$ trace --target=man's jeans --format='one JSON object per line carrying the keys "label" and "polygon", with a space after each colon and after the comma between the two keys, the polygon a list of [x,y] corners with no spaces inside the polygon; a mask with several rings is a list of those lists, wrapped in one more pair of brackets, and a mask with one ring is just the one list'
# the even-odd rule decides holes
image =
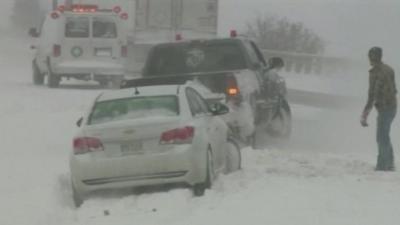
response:
{"label": "man's jeans", "polygon": [[390,135],[391,125],[396,115],[397,109],[395,108],[388,109],[378,111],[377,126],[377,135],[378,151],[379,151],[377,163],[376,170],[394,170],[394,159],[392,143],[391,144]]}

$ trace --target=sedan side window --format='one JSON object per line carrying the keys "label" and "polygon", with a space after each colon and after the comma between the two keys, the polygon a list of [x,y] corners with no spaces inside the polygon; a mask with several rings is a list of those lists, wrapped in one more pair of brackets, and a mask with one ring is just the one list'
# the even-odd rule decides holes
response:
{"label": "sedan side window", "polygon": [[199,94],[195,91],[193,91],[193,93],[201,108],[202,113],[207,113],[211,112],[209,110],[209,108],[206,102],[200,94]]}
{"label": "sedan side window", "polygon": [[186,88],[186,93],[191,111],[193,116],[203,115],[208,113],[209,111],[207,105],[198,93],[194,90],[190,88],[188,88],[187,90]]}

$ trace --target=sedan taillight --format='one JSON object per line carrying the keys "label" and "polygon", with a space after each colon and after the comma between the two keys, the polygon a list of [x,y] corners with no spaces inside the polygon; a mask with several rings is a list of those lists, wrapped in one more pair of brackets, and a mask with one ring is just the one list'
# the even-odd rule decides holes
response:
{"label": "sedan taillight", "polygon": [[95,138],[87,137],[78,137],[80,138],[75,138],[73,142],[74,152],[75,155],[78,155],[87,153],[91,152],[104,151],[104,148],[102,143],[99,139]]}
{"label": "sedan taillight", "polygon": [[160,144],[164,145],[171,144],[188,144],[192,143],[195,131],[194,127],[192,127],[188,126],[188,127],[174,129],[166,132],[162,133],[160,140]]}

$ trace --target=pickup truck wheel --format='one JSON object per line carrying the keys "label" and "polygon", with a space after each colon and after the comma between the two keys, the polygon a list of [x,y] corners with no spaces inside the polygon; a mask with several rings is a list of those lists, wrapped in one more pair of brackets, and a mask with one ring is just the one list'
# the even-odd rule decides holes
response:
{"label": "pickup truck wheel", "polygon": [[257,122],[256,129],[254,133],[252,141],[252,145],[253,149],[262,149],[267,143],[267,139],[268,137],[288,139],[291,135],[292,129],[292,123],[291,110],[289,105],[287,101],[283,100],[280,107],[278,111],[273,117],[271,121],[265,119],[261,119]]}
{"label": "pickup truck wheel", "polygon": [[60,75],[55,74],[50,72],[48,75],[48,87],[51,88],[55,88],[59,87],[59,86],[61,79],[59,76]]}
{"label": "pickup truck wheel", "polygon": [[273,118],[267,129],[268,134],[273,137],[286,138],[290,138],[292,130],[292,123],[291,110],[289,105],[287,101],[283,100],[281,103],[280,108],[276,114]]}
{"label": "pickup truck wheel", "polygon": [[193,187],[193,192],[194,196],[199,197],[204,196],[205,192],[206,189],[210,189],[212,185],[213,180],[215,176],[214,166],[212,153],[211,150],[208,150],[207,153],[207,164],[206,179],[203,183],[195,184]]}
{"label": "pickup truck wheel", "polygon": [[33,83],[36,85],[43,85],[44,83],[44,79],[45,77],[43,73],[41,73],[35,61],[33,61],[32,64],[33,79]]}

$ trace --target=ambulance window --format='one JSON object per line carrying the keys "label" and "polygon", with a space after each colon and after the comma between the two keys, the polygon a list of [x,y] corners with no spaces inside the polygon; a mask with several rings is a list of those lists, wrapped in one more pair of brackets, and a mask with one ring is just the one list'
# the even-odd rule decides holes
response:
{"label": "ambulance window", "polygon": [[117,30],[116,25],[113,19],[111,18],[100,17],[96,17],[94,18],[93,19],[93,37],[96,38],[116,38],[117,36]]}
{"label": "ambulance window", "polygon": [[66,25],[65,36],[69,38],[88,38],[89,36],[90,31],[89,26],[89,18],[85,17],[71,17],[66,19]]}

